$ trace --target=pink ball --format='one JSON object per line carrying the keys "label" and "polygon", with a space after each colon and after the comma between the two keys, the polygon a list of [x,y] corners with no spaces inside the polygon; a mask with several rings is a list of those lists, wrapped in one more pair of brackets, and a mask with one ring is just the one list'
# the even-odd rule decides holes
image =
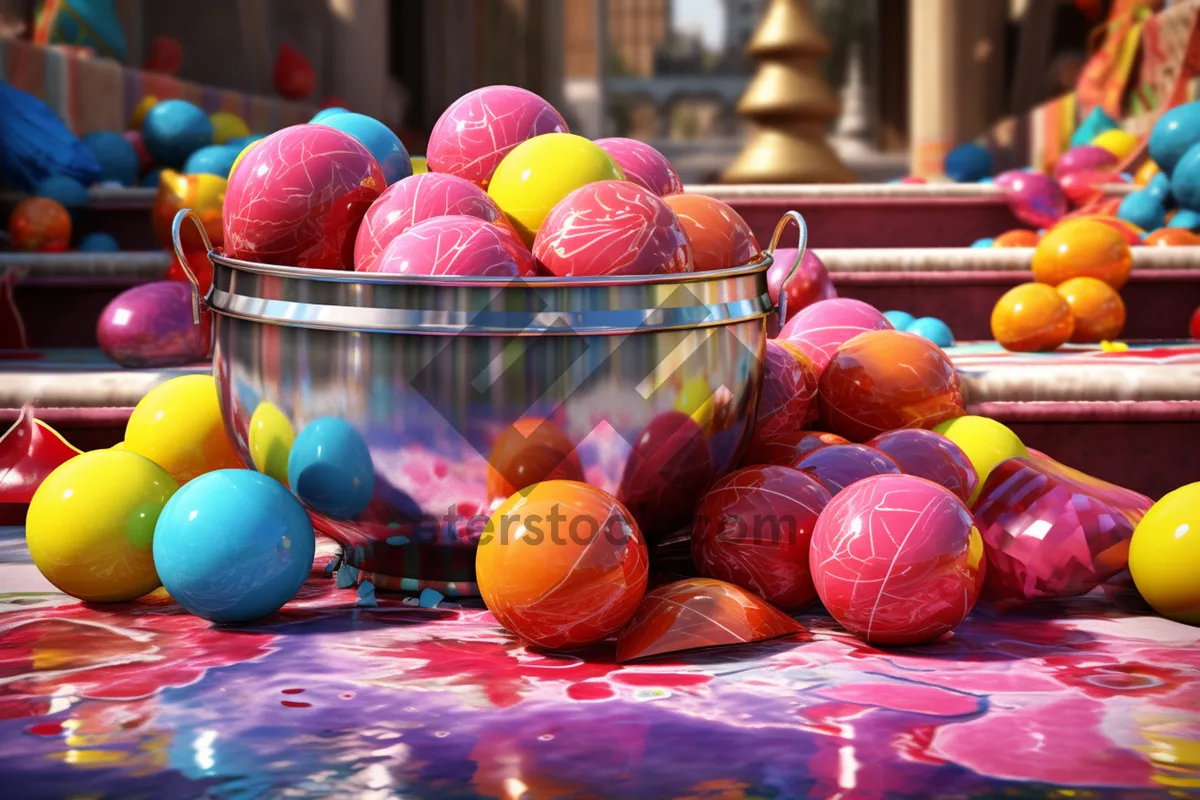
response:
{"label": "pink ball", "polygon": [[665,156],[655,148],[639,140],[617,137],[596,140],[595,143],[608,153],[622,170],[628,180],[633,182],[661,197],[669,195],[682,193],[684,189],[681,179]]}
{"label": "pink ball", "polygon": [[956,627],[972,608],[982,589],[985,565],[982,540],[965,505],[948,490],[925,479],[908,475],[881,475],[858,481],[834,497],[817,521],[810,548],[810,564],[818,596],[834,618],[848,631],[876,645],[905,645],[932,641]]}
{"label": "pink ball", "polygon": [[691,243],[672,210],[653,192],[629,181],[598,181],[575,190],[553,208],[539,230],[532,248],[534,256],[545,269],[559,277],[590,277],[606,275],[643,275],[690,272],[693,268]]}
{"label": "pink ball", "polygon": [[[800,311],[818,301],[832,299],[838,296],[826,267],[812,249],[806,249],[798,269],[787,286],[786,320],[781,321],[785,323]],[[797,248],[779,248],[774,253],[774,260],[767,272],[768,289],[773,303],[778,303],[780,289],[795,264]]]}
{"label": "pink ball", "polygon": [[246,154],[228,184],[223,207],[224,247],[230,257],[253,262],[323,269],[352,269],[355,237],[365,213],[387,185],[380,167],[363,145],[344,132],[322,125],[300,125],[286,128],[267,137]]}
{"label": "pink ball", "polygon": [[1104,184],[1119,182],[1120,178],[1111,172],[1088,170],[1079,170],[1063,176],[1060,180],[1060,185],[1069,202],[1077,206],[1082,206],[1093,200],[1102,196]]}
{"label": "pink ball", "polygon": [[1051,177],[1038,173],[1016,170],[1003,173],[994,180],[1004,190],[1013,213],[1022,221],[1037,228],[1050,228],[1059,221],[1068,210],[1068,201],[1060,185]]}
{"label": "pink ball", "polygon": [[419,223],[393,239],[370,268],[362,271],[406,275],[441,275],[478,276],[504,279],[535,274],[532,258],[513,234],[479,218],[459,215],[438,217]]}
{"label": "pink ball", "polygon": [[427,148],[427,164],[430,171],[453,174],[486,188],[499,162],[517,145],[535,136],[556,132],[569,133],[566,122],[552,105],[536,94],[514,86],[497,85],[484,87],[465,94],[449,106],[437,121],[431,133]]}
{"label": "pink ball", "polygon": [[1074,173],[1086,171],[1112,171],[1118,166],[1119,160],[1115,154],[1103,148],[1093,145],[1081,145],[1070,149],[1060,157],[1054,169],[1054,176],[1060,180],[1066,176]]}
{"label": "pink ball", "polygon": [[435,173],[422,173],[405,178],[387,188],[368,210],[356,237],[354,255],[355,270],[368,271],[389,243],[397,236],[418,223],[439,216],[461,215],[475,217],[511,230],[511,225],[492,199],[476,185],[457,176]]}
{"label": "pink ball", "polygon": [[803,309],[790,319],[783,328],[778,338],[786,340],[796,346],[813,361],[818,374],[826,367],[839,347],[854,336],[867,331],[894,329],[882,313],[867,303],[850,298],[836,298],[816,302]]}

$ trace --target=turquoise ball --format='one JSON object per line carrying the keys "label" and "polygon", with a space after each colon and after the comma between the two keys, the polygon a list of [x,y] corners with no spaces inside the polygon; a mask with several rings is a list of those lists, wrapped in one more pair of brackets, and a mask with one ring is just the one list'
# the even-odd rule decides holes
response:
{"label": "turquoise ball", "polygon": [[337,129],[359,141],[373,156],[383,172],[386,183],[390,185],[413,174],[411,157],[397,135],[388,127],[374,118],[365,115],[348,112],[342,112],[317,121],[318,124]]}
{"label": "turquoise ball", "polygon": [[893,328],[899,331],[907,330],[908,326],[911,325],[915,318],[913,315],[903,311],[896,310],[892,310],[884,313],[885,318],[892,324]]}
{"label": "turquoise ball", "polygon": [[1200,102],[1191,102],[1174,107],[1165,112],[1153,128],[1148,138],[1148,148],[1150,156],[1163,173],[1173,177],[1177,165],[1185,155],[1195,144],[1200,143]]}
{"label": "turquoise ball", "polygon": [[288,460],[288,481],[294,492],[310,508],[331,518],[350,519],[362,513],[370,502],[374,490],[375,474],[372,458],[365,440],[348,422],[335,417],[324,417],[313,421],[303,428],[294,440]]}
{"label": "turquoise ball", "polygon": [[157,164],[179,170],[194,152],[213,143],[213,126],[207,114],[194,104],[180,99],[173,99],[157,103],[147,113],[143,121],[142,130],[143,139],[147,149]]}
{"label": "turquoise ball", "polygon": [[923,317],[915,320],[906,328],[907,332],[920,336],[943,348],[954,346],[955,342],[953,335],[948,325],[940,319],[929,317]]}

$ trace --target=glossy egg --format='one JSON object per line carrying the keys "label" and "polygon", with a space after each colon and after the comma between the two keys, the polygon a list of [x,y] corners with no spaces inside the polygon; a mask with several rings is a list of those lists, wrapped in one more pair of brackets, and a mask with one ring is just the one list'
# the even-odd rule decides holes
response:
{"label": "glossy egg", "polygon": [[385,124],[367,115],[347,112],[326,117],[318,123],[341,131],[351,136],[366,148],[379,166],[387,186],[413,174],[411,160],[409,154],[397,135]]}
{"label": "glossy egg", "polygon": [[816,449],[796,462],[795,468],[810,475],[823,485],[834,497],[847,487],[868,477],[884,474],[900,474],[901,470],[893,460],[882,452],[861,444],[834,444]]}
{"label": "glossy egg", "polygon": [[607,275],[648,275],[692,271],[693,248],[677,217],[658,195],[633,182],[610,180],[590,183],[570,193],[551,210],[538,231],[532,247],[533,255],[545,270],[558,277],[593,277]]}
{"label": "glossy egg", "polygon": [[1119,290],[1128,279],[1132,266],[1132,253],[1126,239],[1113,227],[1094,219],[1072,219],[1064,222],[1048,232],[1038,244],[1031,262],[1035,281],[1055,286],[1074,277],[1087,276],[1099,279]]}
{"label": "glossy egg", "polygon": [[1010,206],[1014,214],[1024,223],[1039,228],[1047,228],[1058,222],[1068,210],[1067,199],[1061,188],[1054,179],[1046,175],[1019,170],[1001,174],[995,181],[1005,192]]}
{"label": "glossy egg", "polygon": [[1183,155],[1200,140],[1200,102],[1190,102],[1178,105],[1165,111],[1155,124],[1148,138],[1148,149],[1151,160],[1166,174],[1171,175]]}
{"label": "glossy egg", "polygon": [[1138,147],[1139,141],[1137,137],[1119,128],[1115,128],[1101,133],[1092,140],[1092,145],[1109,151],[1119,160],[1123,160],[1130,155]]}
{"label": "glossy egg", "polygon": [[1075,322],[1070,341],[1080,343],[1096,343],[1118,338],[1124,326],[1126,318],[1126,309],[1120,294],[1109,285],[1095,278],[1079,277],[1062,282],[1056,289],[1070,306]]}
{"label": "glossy egg", "polygon": [[658,415],[648,423],[633,443],[616,495],[633,515],[647,541],[652,543],[688,524],[701,497],[716,476],[704,430],[690,414],[672,410]]}
{"label": "glossy egg", "polygon": [[33,197],[22,200],[13,208],[8,220],[8,234],[13,247],[18,250],[29,252],[61,252],[67,249],[70,241],[72,226],[70,215],[66,208],[54,200],[44,197]]}
{"label": "glossy egg", "polygon": [[202,474],[219,469],[238,468],[242,465],[226,433],[218,399],[216,383],[211,375],[199,374],[173,378],[157,386],[145,395],[132,412],[126,429],[125,450],[145,456],[161,466],[181,485]]}
{"label": "glossy egg", "polygon": [[535,484],[502,504],[489,519],[476,551],[476,575],[482,599],[501,625],[511,633],[540,648],[568,650],[582,648],[602,640],[618,631],[634,615],[645,593],[648,577],[648,549],[631,514],[616,499],[587,484],[556,480]]}
{"label": "glossy egg", "polygon": [[706,271],[726,269],[754,262],[761,256],[761,248],[750,227],[735,210],[721,200],[702,195],[686,193],[664,198],[681,223],[692,245],[695,271]]}
{"label": "glossy egg", "polygon": [[295,497],[279,481],[251,470],[219,470],[197,478],[174,495],[159,517],[154,536],[154,562],[170,597],[194,615],[219,623],[250,622],[276,612],[297,593],[311,571],[315,554],[315,536],[309,517]]}
{"label": "glossy egg", "polygon": [[818,374],[823,371],[841,345],[863,332],[892,329],[891,325],[881,312],[868,304],[858,300],[846,298],[835,298],[814,303],[796,314],[781,330],[779,338],[793,344],[805,355],[811,359]]}
{"label": "glossy egg", "polygon": [[489,455],[486,484],[489,502],[504,501],[517,492],[537,483],[553,480],[580,482],[584,481],[584,472],[573,443],[563,429],[551,420],[537,417],[526,417],[518,420],[498,436]]}
{"label": "glossy egg", "polygon": [[806,249],[797,267],[796,260],[798,252],[797,248],[777,248],[773,255],[773,261],[767,272],[768,288],[772,302],[778,305],[781,286],[786,286],[786,318],[780,321],[781,326],[801,311],[816,302],[838,297],[832,280],[825,265],[811,248]]}
{"label": "glossy egg", "polygon": [[152,545],[157,518],[179,485],[160,466],[137,454],[118,450],[99,450],[76,456],[50,473],[34,493],[26,518],[26,540],[33,562],[45,578],[65,593],[90,602],[123,602],[139,598],[161,585],[153,560]]}
{"label": "glossy egg", "polygon": [[1036,231],[1025,229],[1013,229],[1000,234],[992,240],[991,248],[1025,248],[1036,247],[1040,237]]}
{"label": "glossy egg", "polygon": [[351,519],[362,513],[368,506],[375,486],[375,470],[370,451],[363,437],[346,421],[336,417],[321,417],[307,424],[297,435],[288,456],[288,484],[305,505],[322,514],[337,519]]}
{"label": "glossy egg", "polygon": [[1154,505],[1139,522],[1133,534],[1129,554],[1129,569],[1140,594],[1157,611],[1167,617],[1193,625],[1200,625],[1200,582],[1195,578],[1200,571],[1200,483],[1192,483],[1167,494]]}
{"label": "glossy egg", "polygon": [[977,482],[969,497],[969,503],[974,503],[984,482],[997,465],[1010,458],[1028,457],[1029,451],[1013,431],[1000,422],[984,417],[969,415],[956,418],[936,426],[934,430],[946,437],[965,453],[975,471]]}
{"label": "glossy egg", "polygon": [[192,288],[189,283],[167,280],[143,284],[124,291],[106,306],[97,323],[97,344],[106,355],[122,366],[140,368],[181,366],[197,362],[207,357],[210,349],[213,319],[210,312],[203,310],[199,325],[192,321]]}
{"label": "glossy egg", "polygon": [[860,481],[833,498],[818,521],[812,539],[810,558],[816,590],[827,610],[846,629],[869,642],[881,645],[907,645],[933,641],[956,627],[966,617],[981,593],[985,569],[983,543],[969,511],[949,490],[921,478],[907,475],[882,475]]}
{"label": "glossy egg", "polygon": [[1074,330],[1075,320],[1069,304],[1052,286],[1042,283],[1026,283],[1010,289],[997,302],[991,316],[991,330],[997,342],[1010,351],[1023,352],[1048,351],[1056,349],[1070,339]]}
{"label": "glossy egg", "polygon": [[1119,160],[1117,156],[1107,149],[1094,145],[1079,145],[1071,148],[1059,158],[1054,170],[1055,177],[1061,180],[1068,175],[1084,171],[1096,171],[1107,170],[1111,171],[1117,167]]}
{"label": "glossy egg", "polygon": [[288,486],[288,463],[292,447],[296,438],[296,433],[289,419],[278,406],[270,402],[265,401],[258,404],[251,416],[248,437],[248,446],[252,463],[257,470]]}
{"label": "glossy egg", "polygon": [[774,465],[795,467],[805,456],[818,449],[837,444],[850,444],[849,440],[838,435],[826,432],[796,429],[783,432],[769,440],[761,440],[748,449],[742,461],[743,466],[761,465]]}
{"label": "glossy egg", "polygon": [[818,379],[810,360],[796,349],[785,342],[770,339],[767,343],[763,365],[763,380],[748,450],[752,452],[761,451],[771,443],[784,437],[792,431],[802,430],[818,417],[817,395]]}
{"label": "glossy egg", "polygon": [[168,99],[154,105],[147,110],[142,122],[141,130],[146,146],[156,163],[175,169],[181,168],[191,154],[202,147],[212,144],[214,133],[212,122],[202,109],[190,102],[180,99]]}
{"label": "glossy egg", "polygon": [[[184,174],[170,170],[163,170],[151,209],[151,221],[158,245],[169,251],[174,250],[171,236],[172,224],[179,211],[185,208],[195,212],[215,248],[223,245],[224,237],[222,217],[228,182],[224,177],[205,173]],[[191,222],[183,226],[186,237],[193,235]]]}
{"label": "glossy egg", "polygon": [[921,429],[902,429],[883,433],[867,442],[867,446],[875,448],[893,460],[904,473],[921,477],[943,486],[965,503],[969,503],[979,486],[979,480],[972,462],[962,448],[947,437],[934,431]]}
{"label": "glossy egg", "polygon": [[596,144],[606,151],[622,170],[628,180],[633,182],[660,197],[682,193],[684,189],[681,179],[666,157],[654,147],[639,140],[619,137],[596,139]]}
{"label": "glossy egg", "polygon": [[1150,232],[1142,242],[1147,246],[1200,246],[1200,236],[1187,229],[1179,228],[1164,227]]}
{"label": "glossy egg", "polygon": [[535,274],[534,258],[511,231],[475,217],[461,216],[444,216],[428,219],[406,230],[391,241],[369,268],[358,271],[402,275],[476,276],[503,279],[512,279]]}

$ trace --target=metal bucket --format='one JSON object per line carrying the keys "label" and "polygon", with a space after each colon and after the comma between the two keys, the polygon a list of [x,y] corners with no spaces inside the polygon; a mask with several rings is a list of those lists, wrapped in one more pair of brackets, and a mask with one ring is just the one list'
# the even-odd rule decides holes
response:
{"label": "metal bucket", "polygon": [[[803,217],[790,211],[780,223],[762,261],[728,270],[674,275],[504,281],[486,278],[406,277],[273,266],[228,259],[205,244],[215,272],[207,303],[215,313],[214,371],[228,433],[248,467],[264,460],[251,420],[283,417],[296,433],[318,420],[346,422],[369,456],[368,498],[327,498],[293,485],[319,529],[344,545],[344,561],[379,588],[413,591],[429,587],[450,595],[474,594],[474,550],[490,511],[499,502],[498,487],[516,486],[531,475],[581,479],[617,496],[633,510],[651,542],[682,522],[706,486],[737,464],[750,432],[761,382],[768,317],[774,315],[765,280],[775,246],[790,221],[799,225],[801,254],[808,238]],[[174,242],[182,264],[181,224],[194,216],[183,210],[174,221]]]}

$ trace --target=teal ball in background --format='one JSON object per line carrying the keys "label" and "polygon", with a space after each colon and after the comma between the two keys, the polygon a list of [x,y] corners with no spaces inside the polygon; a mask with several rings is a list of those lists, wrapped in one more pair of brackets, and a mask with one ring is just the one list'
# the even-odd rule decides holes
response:
{"label": "teal ball in background", "polygon": [[252,134],[247,136],[235,138],[226,142],[224,146],[235,148],[239,154],[247,145],[260,140],[267,136],[264,134]]}
{"label": "teal ball in background", "polygon": [[80,240],[77,248],[79,252],[98,253],[107,253],[118,252],[120,249],[118,242],[111,234],[104,232],[93,232],[86,235]]}
{"label": "teal ball in background", "polygon": [[228,178],[234,162],[242,149],[224,145],[212,145],[203,147],[191,154],[185,164],[183,172],[187,174],[211,174],[224,178]]}
{"label": "teal ball in background", "polygon": [[1188,149],[1175,165],[1175,168],[1171,175],[1171,193],[1180,207],[1189,210],[1200,211],[1200,143]]}
{"label": "teal ball in background", "polygon": [[35,187],[34,192],[36,196],[48,198],[56,201],[69,210],[80,208],[87,205],[88,199],[88,189],[76,179],[66,176],[52,176],[40,181]]}
{"label": "teal ball in background", "polygon": [[343,112],[320,120],[316,123],[337,129],[359,141],[371,154],[382,169],[386,183],[390,185],[413,174],[411,157],[397,135],[387,126],[371,117],[365,115],[348,112]]}
{"label": "teal ball in background", "polygon": [[970,248],[976,248],[983,249],[992,247],[994,243],[994,238],[983,238],[977,240],[971,244]]}
{"label": "teal ball in background", "polygon": [[1157,198],[1165,207],[1169,208],[1174,205],[1174,199],[1171,194],[1170,189],[1170,180],[1165,173],[1159,172],[1148,182],[1144,190]]}
{"label": "teal ball in background", "polygon": [[991,176],[993,169],[993,162],[991,154],[986,148],[974,143],[965,143],[954,148],[945,156],[943,170],[946,176],[957,182],[977,182]]}
{"label": "teal ball in background", "polygon": [[303,428],[294,440],[288,460],[288,481],[292,489],[305,504],[314,510],[331,518],[350,519],[362,513],[370,502],[374,490],[375,474],[372,458],[365,440],[348,422],[335,417],[324,417],[313,421]]}
{"label": "teal ball in background", "polygon": [[1195,232],[1200,232],[1200,212],[1195,211],[1188,209],[1181,209],[1176,212],[1166,227],[1186,229]]}
{"label": "teal ball in background", "polygon": [[208,116],[204,111],[192,103],[177,98],[157,103],[147,112],[142,124],[142,136],[147,149],[157,164],[179,170],[194,152],[213,143],[213,128]]}
{"label": "teal ball in background", "polygon": [[1192,102],[1177,106],[1164,113],[1152,130],[1148,139],[1149,154],[1161,171],[1172,177],[1177,165],[1190,148],[1200,142],[1200,102]]}
{"label": "teal ball in background", "polygon": [[926,339],[943,348],[952,347],[955,343],[953,335],[948,325],[939,319],[931,317],[923,317],[915,320],[907,327],[906,331]]}
{"label": "teal ball in background", "polygon": [[154,563],[165,588],[174,600],[194,615],[219,623],[248,622],[272,614],[293,598],[309,575],[315,554],[315,536],[309,517],[299,501],[278,481],[255,471],[228,469],[207,473],[185,484],[167,503],[157,521],[153,542]]}
{"label": "teal ball in background", "polygon": [[1151,231],[1163,227],[1165,220],[1166,210],[1159,197],[1147,190],[1140,190],[1127,195],[1118,206],[1117,214],[1119,218],[1136,225],[1146,231]]}
{"label": "teal ball in background", "polygon": [[320,110],[310,119],[310,123],[319,123],[331,117],[341,114],[350,113],[347,109],[340,107],[331,107]]}
{"label": "teal ball in background", "polygon": [[136,185],[140,166],[139,157],[133,145],[122,134],[106,131],[90,133],[83,137],[81,142],[95,157],[101,168],[100,182],[113,182],[125,186]]}
{"label": "teal ball in background", "polygon": [[893,328],[899,331],[907,330],[908,327],[915,319],[913,315],[903,311],[896,310],[892,310],[884,313],[885,318],[892,324]]}

